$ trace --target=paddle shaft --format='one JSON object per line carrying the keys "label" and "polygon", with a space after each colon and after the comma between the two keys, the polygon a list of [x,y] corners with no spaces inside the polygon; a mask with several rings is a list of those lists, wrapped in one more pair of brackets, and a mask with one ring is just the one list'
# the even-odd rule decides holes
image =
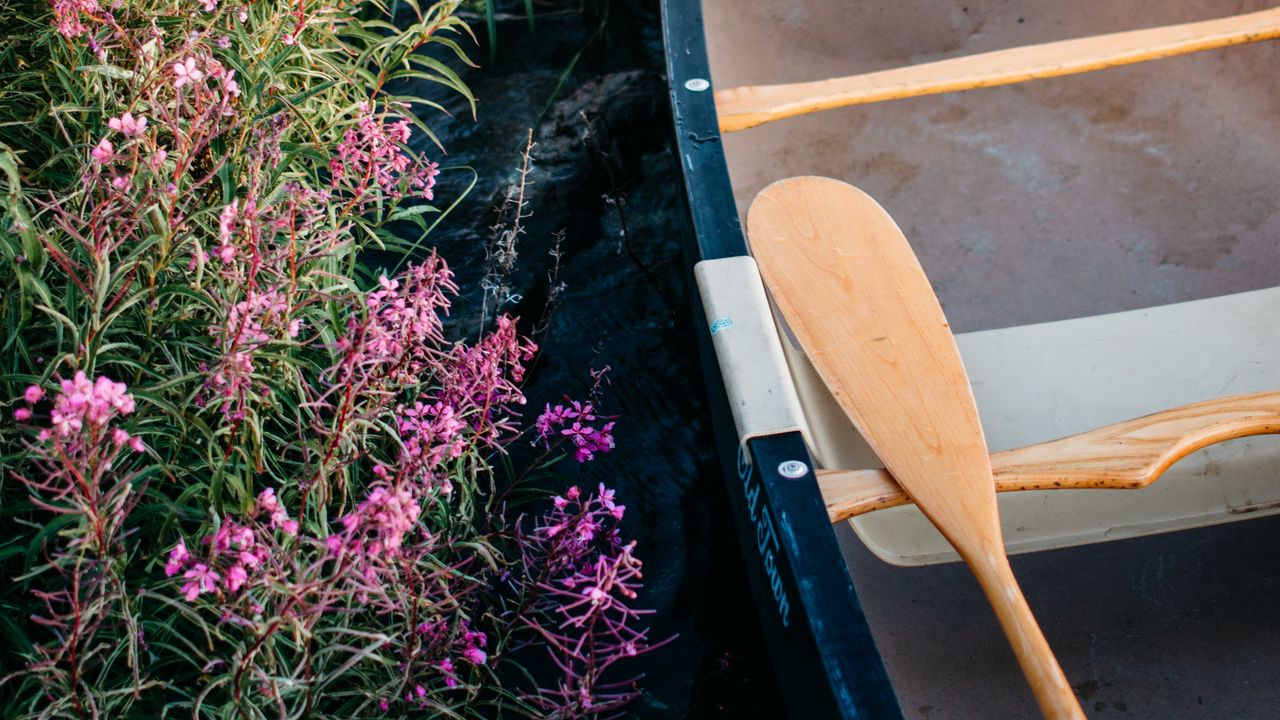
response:
{"label": "paddle shaft", "polygon": [[1052,720],[1084,720],[1085,716],[1068,682],[1028,604],[1014,576],[1002,545],[985,552],[971,553],[961,548],[956,548],[977,579],[993,609],[1036,698],[1042,714]]}
{"label": "paddle shaft", "polygon": [[1206,50],[1280,38],[1280,8],[1272,8],[1248,14],[1190,23],[1095,36],[989,52],[859,75],[790,84],[738,87],[717,91],[715,98],[722,133],[750,128],[772,121],[818,111],[875,102],[989,87],[1098,70]]}

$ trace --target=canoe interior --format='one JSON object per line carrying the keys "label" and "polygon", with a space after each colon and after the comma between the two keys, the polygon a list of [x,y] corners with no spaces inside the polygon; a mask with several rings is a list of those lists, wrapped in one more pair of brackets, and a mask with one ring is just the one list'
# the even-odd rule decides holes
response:
{"label": "canoe interior", "polygon": [[[1098,314],[1280,285],[1280,72],[1280,42],[1271,41],[1070,77],[816,113],[726,135],[725,149],[740,214],[768,182],[811,173],[847,180],[875,197],[901,225],[934,283],[953,327],[961,332]],[[1265,9],[1268,2],[1093,0],[1087,2],[948,0],[873,2],[708,0],[703,4],[715,87],[816,80],[1049,41],[1205,19]]]}
{"label": "canoe interior", "polygon": [[[968,332],[1117,312],[1280,285],[1280,72],[1280,42],[1264,42],[1066,78],[829,111],[725,135],[724,147],[740,215],[761,189],[777,179],[813,173],[847,180],[878,199],[902,226],[933,282],[954,330]],[[1280,517],[1018,556],[1013,568],[1090,717],[1167,718],[1272,717],[1280,700],[1280,603],[1274,599],[1280,576]],[[1067,3],[1050,0],[905,0],[894,2],[703,0],[713,82],[717,88],[821,79],[1042,42],[1265,10],[1271,2],[1095,0]],[[1033,699],[976,584],[960,563],[900,568],[880,561],[843,522],[838,528],[860,597],[907,718],[1036,718]]]}

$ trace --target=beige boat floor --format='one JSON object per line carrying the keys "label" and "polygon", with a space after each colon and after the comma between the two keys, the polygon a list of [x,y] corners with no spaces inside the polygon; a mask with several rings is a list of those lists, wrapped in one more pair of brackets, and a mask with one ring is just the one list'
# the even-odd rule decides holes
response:
{"label": "beige boat floor", "polygon": [[[845,179],[882,201],[914,244],[957,332],[1109,312],[1280,285],[1280,41],[1028,84],[852,108],[784,121],[727,136],[724,143],[742,215],[758,190],[778,178],[814,173]],[[1280,517],[1016,557],[1014,569],[1091,718],[1280,718]],[[704,0],[715,86],[799,81],[882,69],[1007,47],[1254,11],[1276,4],[1268,1],[1176,0],[906,0],[856,3],[843,0]],[[977,586],[962,565],[898,568],[874,558],[843,523],[838,528],[859,591],[908,719],[1035,718],[1034,701]]]}
{"label": "beige boat floor", "polygon": [[[795,175],[816,174],[845,179],[878,199],[899,222],[932,279],[954,328],[960,332],[1138,308],[1280,284],[1280,48],[1278,41],[1202,53],[1089,74],[989,89],[842,109],[786,120],[725,136],[725,146],[740,213],[768,182]],[[847,2],[824,0],[781,2],[705,1],[714,82],[717,87],[809,80],[875,70],[1039,42],[1223,16],[1265,8],[1270,2],[1092,0]]]}
{"label": "beige boat floor", "polygon": [[[1164,720],[1211,720],[1280,717],[1280,555],[1280,519],[1276,517],[1139,539],[1013,557],[1014,572],[1089,717]],[[961,564],[910,568],[889,565],[870,554],[844,523],[837,527],[857,588],[907,718],[922,720],[1005,720],[1038,718],[1034,700],[975,581]]]}

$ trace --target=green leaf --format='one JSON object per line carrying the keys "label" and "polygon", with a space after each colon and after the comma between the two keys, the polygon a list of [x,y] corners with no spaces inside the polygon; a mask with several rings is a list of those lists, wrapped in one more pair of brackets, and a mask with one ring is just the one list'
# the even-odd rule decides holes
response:
{"label": "green leaf", "polygon": [[132,71],[112,65],[83,65],[76,68],[77,71],[93,73],[98,74],[115,79],[132,79],[136,73]]}

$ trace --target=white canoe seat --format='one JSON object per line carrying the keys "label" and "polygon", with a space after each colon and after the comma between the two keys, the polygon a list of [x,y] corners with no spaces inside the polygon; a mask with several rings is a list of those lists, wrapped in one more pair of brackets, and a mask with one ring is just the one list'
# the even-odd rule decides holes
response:
{"label": "white canoe seat", "polygon": [[[989,447],[993,453],[1073,435],[1167,409],[1221,397],[1277,390],[1280,334],[1274,330],[1280,314],[1280,287],[1126,312],[957,335],[957,342],[971,381]],[[1028,491],[1000,495],[999,503],[1008,552],[1026,552],[1151,534],[1280,513],[1280,438],[1273,435],[1244,438],[1208,447],[1178,462],[1153,485],[1137,491],[1100,490]],[[829,469],[880,468],[877,458],[852,427],[802,353],[784,334],[784,345],[818,460]],[[904,505],[852,518],[853,530],[876,555],[893,564],[926,564],[958,559],[945,540],[914,506]]]}

